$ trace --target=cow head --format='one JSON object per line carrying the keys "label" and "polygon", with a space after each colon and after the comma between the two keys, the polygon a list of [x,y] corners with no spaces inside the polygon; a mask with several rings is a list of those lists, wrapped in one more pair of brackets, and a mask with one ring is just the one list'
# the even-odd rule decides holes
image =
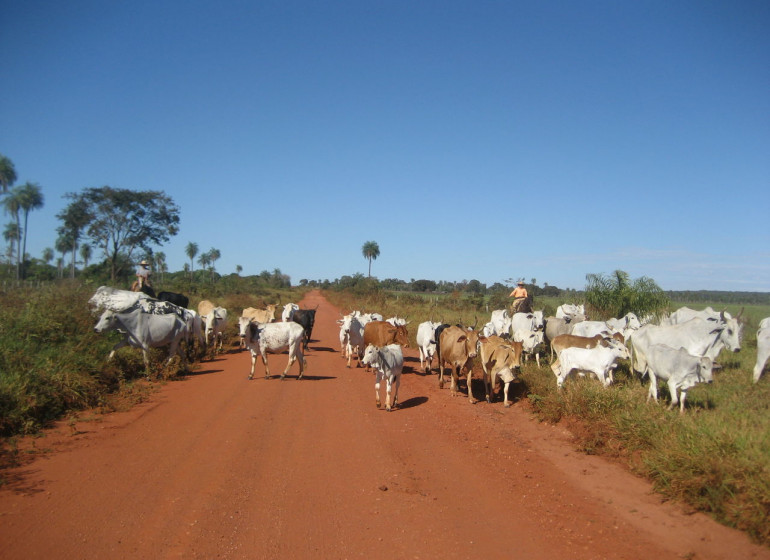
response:
{"label": "cow head", "polygon": [[118,325],[117,316],[114,312],[109,310],[105,310],[100,317],[97,323],[94,328],[94,332],[101,333],[116,329]]}
{"label": "cow head", "polygon": [[697,375],[699,381],[709,383],[713,382],[713,373],[714,365],[712,360],[708,357],[699,357],[698,371]]}

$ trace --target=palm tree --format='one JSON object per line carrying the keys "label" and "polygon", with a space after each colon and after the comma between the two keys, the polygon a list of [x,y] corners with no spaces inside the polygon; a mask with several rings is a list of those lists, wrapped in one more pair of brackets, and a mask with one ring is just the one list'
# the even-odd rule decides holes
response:
{"label": "palm tree", "polygon": [[236,274],[239,276],[243,270],[243,268],[240,264],[236,265]]}
{"label": "palm tree", "polygon": [[80,246],[80,251],[79,251],[81,258],[83,262],[83,270],[87,267],[89,262],[92,255],[92,248],[89,244],[85,243]]}
{"label": "palm tree", "polygon": [[19,226],[15,223],[11,222],[6,225],[2,235],[8,244],[8,252],[7,250],[9,269],[9,273],[13,262],[13,257],[15,253],[14,245],[17,243],[20,237]]}
{"label": "palm tree", "polygon": [[55,248],[62,256],[57,259],[57,265],[59,272],[59,278],[63,278],[63,271],[64,255],[73,251],[73,247],[76,246],[76,242],[73,237],[65,234],[60,234],[55,243]]}
{"label": "palm tree", "polygon": [[[42,255],[43,260],[46,264],[47,265],[51,264],[49,263],[54,259],[55,253],[54,255],[54,251],[52,248],[48,247],[43,250]],[[90,246],[89,248],[89,254],[90,252]]]}
{"label": "palm tree", "polygon": [[205,270],[207,268],[211,261],[209,253],[203,253],[198,257],[198,262],[201,267],[201,268]]}
{"label": "palm tree", "polygon": [[211,279],[213,283],[214,278],[215,262],[222,256],[219,250],[215,248],[211,248],[209,252],[209,257],[211,264]]}
{"label": "palm tree", "polygon": [[[24,224],[22,233],[23,237],[23,243],[21,255],[23,262],[26,252],[26,245],[28,229],[28,217],[30,211],[42,208],[44,204],[44,198],[40,190],[40,186],[34,183],[28,182],[16,188],[20,191],[20,204],[24,217]],[[73,256],[73,278],[74,276],[74,254]],[[22,277],[25,276],[24,270],[22,270]]]}
{"label": "palm tree", "polygon": [[14,165],[12,161],[4,155],[0,154],[0,187],[3,193],[8,192],[8,188],[16,181],[17,177]]}
{"label": "palm tree", "polygon": [[368,276],[371,277],[371,264],[372,260],[376,260],[380,254],[380,250],[378,244],[374,241],[366,241],[362,247],[362,253],[365,258],[369,260],[369,272]]}
{"label": "palm tree", "polygon": [[16,239],[16,279],[20,280],[20,267],[21,239],[22,238],[21,231],[20,213],[21,207],[21,197],[17,188],[15,188],[3,199],[2,204],[6,213],[12,216],[16,225],[19,234]]}
{"label": "palm tree", "polygon": [[194,267],[194,258],[198,253],[199,249],[197,244],[193,242],[189,242],[184,250],[186,254],[190,260],[190,270],[191,280],[193,279]]}

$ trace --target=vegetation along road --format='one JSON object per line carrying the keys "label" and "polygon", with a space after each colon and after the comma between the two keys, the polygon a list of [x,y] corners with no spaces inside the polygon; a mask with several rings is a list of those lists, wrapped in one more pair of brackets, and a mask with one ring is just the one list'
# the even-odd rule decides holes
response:
{"label": "vegetation along road", "polygon": [[[526,409],[526,399],[506,410],[501,402],[473,404],[438,388],[436,377],[421,374],[416,348],[408,349],[398,408],[389,413],[374,407],[373,375],[357,368],[347,369],[338,349],[337,310],[316,292],[309,292],[301,306],[319,307],[305,380],[296,380],[296,364],[286,379],[264,379],[260,362],[254,380],[247,382],[250,354],[233,350],[207,362],[182,381],[170,383],[132,410],[65,424],[34,444],[53,451],[5,473],[7,483],[0,488],[0,555],[4,560],[39,558],[418,558],[583,559],[606,558],[707,559],[770,558],[770,550],[751,543],[747,536],[671,503],[663,503],[648,484],[613,463],[573,451],[566,429],[535,421]],[[284,369],[286,354],[269,356],[274,373]]]}

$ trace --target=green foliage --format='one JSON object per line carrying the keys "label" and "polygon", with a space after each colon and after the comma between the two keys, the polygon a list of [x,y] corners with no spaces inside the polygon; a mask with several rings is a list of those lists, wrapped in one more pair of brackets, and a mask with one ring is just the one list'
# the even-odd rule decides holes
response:
{"label": "green foliage", "polygon": [[622,317],[631,311],[640,317],[662,312],[668,305],[669,301],[665,294],[650,277],[641,277],[631,281],[629,275],[625,271],[617,270],[610,275],[590,274],[586,276],[587,283],[585,291],[585,300],[595,313],[589,313],[590,317],[600,318],[605,320],[614,317]]}

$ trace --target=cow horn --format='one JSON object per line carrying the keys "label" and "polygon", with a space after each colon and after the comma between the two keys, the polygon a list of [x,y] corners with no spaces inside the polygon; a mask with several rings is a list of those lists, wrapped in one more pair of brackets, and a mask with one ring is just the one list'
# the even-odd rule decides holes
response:
{"label": "cow horn", "polygon": [[739,320],[744,310],[744,307],[742,307],[739,313],[736,317],[736,320]]}
{"label": "cow horn", "polygon": [[478,322],[478,318],[476,314],[474,317],[475,321],[472,330],[474,330],[475,331],[477,327]]}

